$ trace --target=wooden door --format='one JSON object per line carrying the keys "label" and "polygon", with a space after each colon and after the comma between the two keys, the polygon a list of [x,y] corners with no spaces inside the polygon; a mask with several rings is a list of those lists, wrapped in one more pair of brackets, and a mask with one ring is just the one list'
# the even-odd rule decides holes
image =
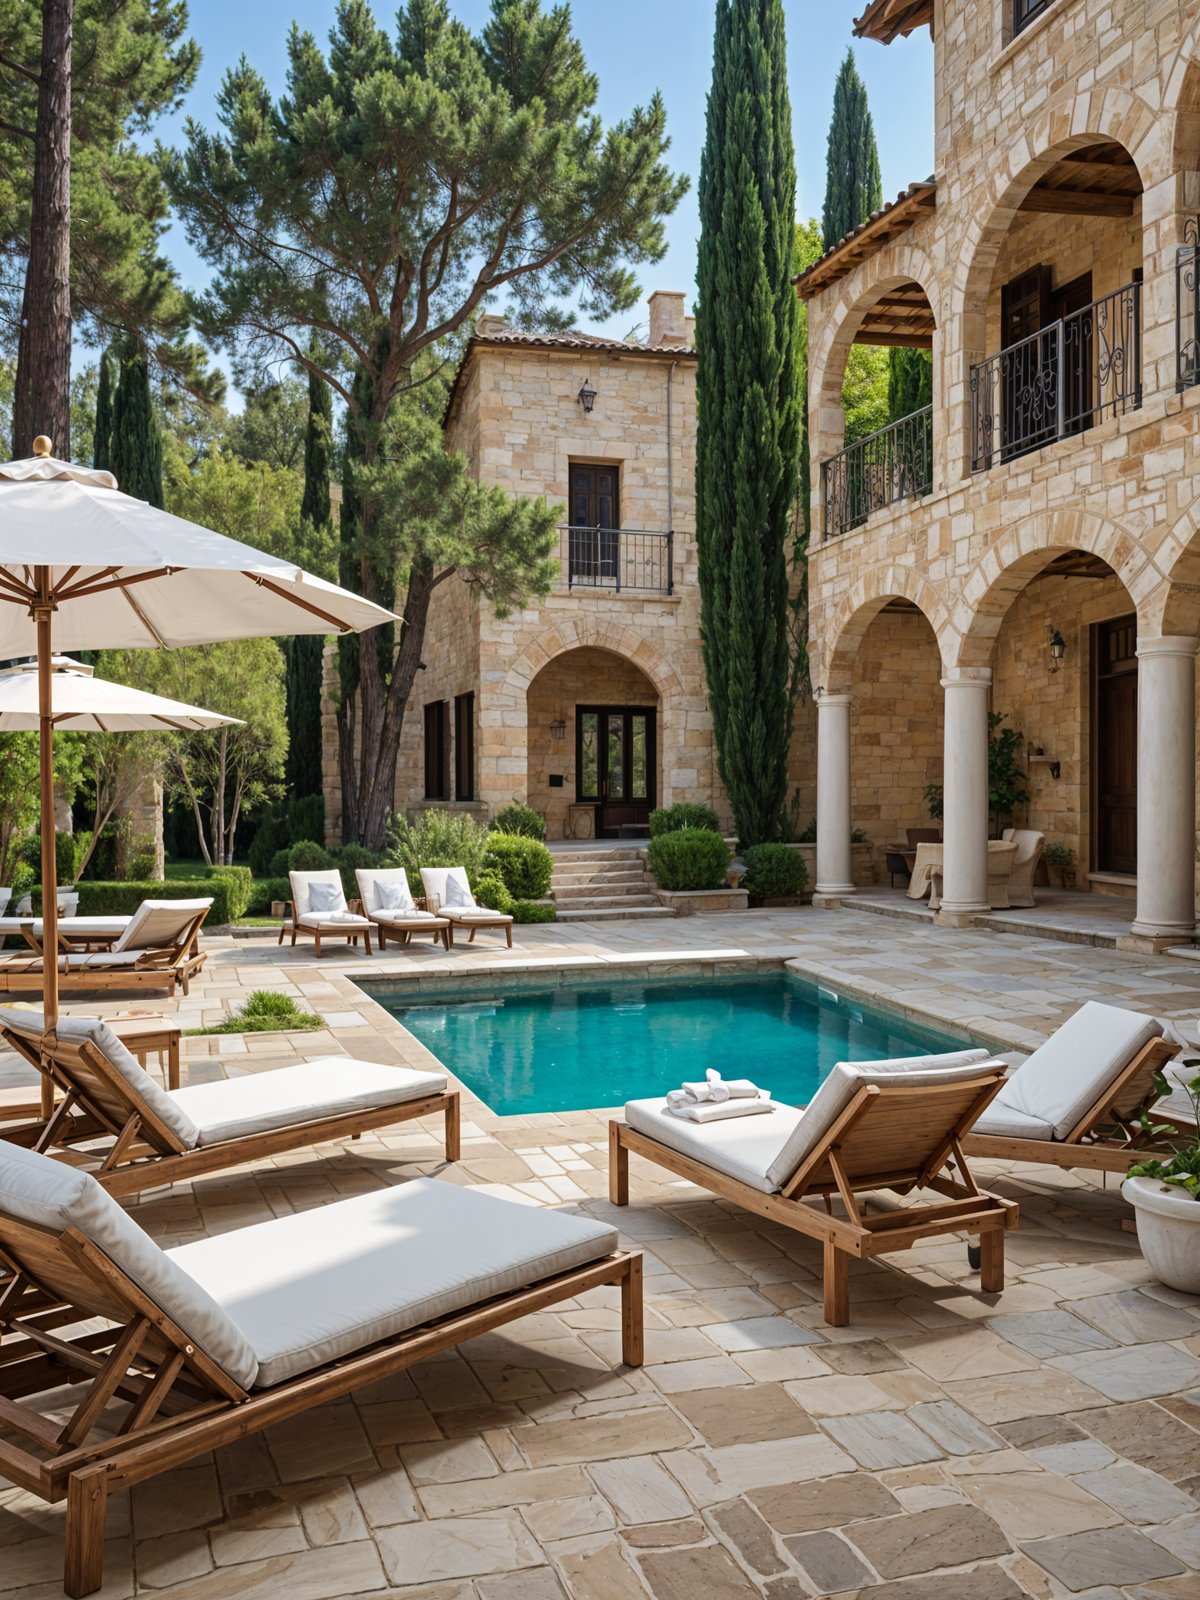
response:
{"label": "wooden door", "polygon": [[569,582],[606,586],[615,583],[618,576],[620,517],[618,467],[571,462],[569,469],[570,530],[569,535]]}
{"label": "wooden door", "polygon": [[1001,292],[1001,363],[1001,459],[1008,459],[1041,445],[1056,436],[1057,423],[1054,403],[1056,384],[1052,337],[1041,332],[1051,322],[1050,268],[1038,264],[1004,285]]}
{"label": "wooden door", "polygon": [[645,827],[656,802],[656,711],[652,707],[578,706],[576,718],[576,783],[578,803],[594,802],[596,809],[595,837],[617,837],[623,827]]}
{"label": "wooden door", "polygon": [[1094,867],[1097,871],[1133,875],[1137,869],[1137,698],[1136,617],[1132,615],[1097,625],[1093,640],[1094,688],[1093,696],[1094,716],[1093,813]]}
{"label": "wooden door", "polygon": [[1062,358],[1064,365],[1062,389],[1063,417],[1061,431],[1065,434],[1078,433],[1090,425],[1092,410],[1092,380],[1094,341],[1092,315],[1080,315],[1092,302],[1092,276],[1088,271],[1052,293],[1052,321],[1064,320]]}

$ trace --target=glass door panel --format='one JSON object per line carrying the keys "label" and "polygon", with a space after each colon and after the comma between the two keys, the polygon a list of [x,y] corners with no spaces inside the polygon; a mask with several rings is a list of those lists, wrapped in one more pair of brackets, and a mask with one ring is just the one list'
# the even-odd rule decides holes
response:
{"label": "glass door panel", "polygon": [[647,707],[576,707],[577,772],[576,786],[578,802],[596,804],[596,836],[617,837],[623,828],[644,828],[655,803],[655,711]]}

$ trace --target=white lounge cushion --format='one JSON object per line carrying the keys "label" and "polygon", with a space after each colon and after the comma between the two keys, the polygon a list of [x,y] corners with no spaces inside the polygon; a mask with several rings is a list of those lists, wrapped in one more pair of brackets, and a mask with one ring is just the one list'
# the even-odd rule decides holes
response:
{"label": "white lounge cushion", "polygon": [[976,1120],[971,1132],[994,1137],[1051,1141],[1055,1134],[1050,1123],[1009,1107],[1002,1102],[1003,1088],[1000,1093]]}
{"label": "white lounge cushion", "polygon": [[464,910],[446,903],[442,909],[451,920],[462,924],[479,923],[499,924],[513,922],[512,915],[487,908],[475,907]]}
{"label": "white lounge cushion", "polygon": [[323,1118],[388,1105],[396,1105],[446,1090],[446,1075],[337,1056],[268,1071],[244,1074],[231,1079],[190,1085],[171,1092],[170,1099],[197,1126],[199,1145],[206,1146]]}
{"label": "white lounge cushion", "polygon": [[767,1176],[767,1170],[804,1114],[799,1108],[778,1105],[772,1113],[699,1124],[668,1114],[666,1098],[652,1098],[628,1102],[623,1109],[628,1126],[672,1149],[767,1194],[778,1188]]}
{"label": "white lounge cushion", "polygon": [[57,1232],[73,1227],[104,1251],[189,1337],[235,1381],[247,1388],[255,1381],[258,1365],[251,1343],[227,1313],[124,1212],[91,1175],[32,1151],[0,1140],[0,1212]]}
{"label": "white lounge cushion", "polygon": [[951,1068],[995,1059],[994,1053],[983,1047],[965,1047],[956,1051],[861,1061],[849,1064],[860,1070],[869,1070],[885,1072]]}
{"label": "white lounge cushion", "polygon": [[792,1134],[768,1169],[767,1176],[774,1188],[781,1189],[803,1161],[821,1141],[862,1085],[889,1086],[900,1078],[913,1087],[963,1083],[989,1075],[999,1064],[985,1057],[966,1064],[930,1067],[913,1067],[913,1057],[871,1064],[838,1062],[821,1085]]}
{"label": "white lounge cushion", "polygon": [[320,912],[311,910],[301,914],[298,925],[310,929],[355,929],[369,931],[370,923],[368,919],[346,911],[332,911]]}
{"label": "white lounge cushion", "polygon": [[412,913],[415,909],[415,904],[405,870],[401,868],[384,869],[356,869],[356,878],[364,910],[369,913],[402,911]]}
{"label": "white lounge cushion", "polygon": [[[60,932],[80,936],[85,934],[97,936],[118,936],[126,929],[131,919],[129,916],[74,916],[59,918],[58,925]],[[41,918],[0,916],[0,934],[18,932],[24,927],[31,927],[35,937],[41,938],[43,926]]]}
{"label": "white lounge cushion", "polygon": [[1151,1016],[1089,1000],[1052,1034],[1005,1082],[995,1104],[1052,1125],[1055,1138],[1065,1139],[1097,1099],[1101,1097],[1142,1047],[1165,1032],[1162,1024]]}
{"label": "white lounge cushion", "polygon": [[416,909],[404,911],[381,908],[374,913],[374,921],[391,926],[406,927],[424,923],[444,924],[448,919],[435,913]]}
{"label": "white lounge cushion", "polygon": [[[199,1142],[200,1132],[178,1099],[181,1091],[167,1092],[148,1074],[104,1020],[60,1014],[56,1029],[58,1038],[66,1043],[77,1044],[86,1041],[104,1055],[130,1091],[129,1103],[131,1112],[141,1105],[148,1107],[175,1135],[184,1149],[193,1149]],[[45,1030],[43,1012],[34,1010],[2,1008],[0,1012],[0,1024],[38,1047]]]}
{"label": "white lounge cushion", "polygon": [[421,1179],[183,1246],[171,1252],[172,1260],[206,1289],[245,1335],[258,1360],[257,1386],[266,1388],[403,1331],[604,1256],[616,1247],[616,1232],[609,1225],[547,1209],[516,1204],[437,1180]]}
{"label": "white lounge cushion", "polygon": [[[336,868],[309,872],[292,871],[288,873],[293,901],[298,915],[317,910],[327,911],[346,910],[346,904],[340,873]],[[333,903],[317,906],[313,900],[313,888],[326,885],[333,895]]]}
{"label": "white lounge cushion", "polygon": [[114,951],[138,951],[168,947],[175,944],[198,914],[211,908],[213,900],[209,898],[143,901],[131,917],[124,931],[114,945]]}

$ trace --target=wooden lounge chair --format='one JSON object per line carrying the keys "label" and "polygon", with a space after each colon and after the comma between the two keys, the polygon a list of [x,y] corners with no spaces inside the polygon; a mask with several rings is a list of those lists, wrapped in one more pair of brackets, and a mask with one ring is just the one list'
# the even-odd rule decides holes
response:
{"label": "wooden lounge chair", "polygon": [[[340,875],[336,868],[325,871],[303,872],[294,871],[289,873],[292,896],[291,944],[294,948],[299,932],[314,937],[317,958],[322,956],[322,939],[346,938],[352,947],[362,938],[365,944],[365,954],[371,956],[371,923],[366,917],[349,912]],[[286,927],[283,923],[277,943],[282,944]]]}
{"label": "wooden lounge chair", "polygon": [[482,928],[502,929],[505,933],[508,947],[512,947],[513,916],[477,905],[470,888],[465,869],[461,867],[445,868],[421,868],[421,875],[428,909],[448,919],[454,929],[469,929],[469,942],[473,942],[476,931]]}
{"label": "wooden lounge chair", "polygon": [[[1089,1000],[1012,1074],[962,1143],[967,1156],[1046,1163],[1065,1169],[1086,1169],[1124,1173],[1137,1156],[1169,1153],[1142,1132],[1139,1118],[1161,1098],[1156,1078],[1181,1048],[1180,1041],[1164,1037],[1164,1025],[1156,1018]],[[1155,1109],[1155,1122],[1172,1123],[1171,1116]]]}
{"label": "wooden lounge chair", "polygon": [[91,1177],[27,1150],[0,1144],[0,1428],[19,1443],[0,1442],[0,1476],[49,1503],[66,1501],[65,1590],[74,1598],[101,1587],[106,1497],[291,1416],[297,1416],[520,1318],[608,1283],[621,1285],[623,1361],[642,1363],[642,1256],[617,1250],[614,1228],[585,1218],[516,1204],[436,1180],[421,1179],[163,1251]]}
{"label": "wooden lounge chair", "polygon": [[401,868],[389,869],[356,869],[356,877],[364,913],[376,927],[380,951],[385,949],[389,934],[395,943],[405,945],[409,943],[414,932],[431,932],[435,946],[440,942],[448,951],[451,945],[452,929],[448,918],[416,907],[405,870]]}
{"label": "wooden lounge chair", "polygon": [[[191,978],[202,968],[206,957],[198,948],[198,933],[213,903],[210,898],[143,901],[125,929],[108,950],[84,953],[65,948],[58,955],[60,993],[105,989],[162,989],[172,996],[178,984],[187,995]],[[16,955],[0,959],[0,990],[14,992],[42,990],[44,958]]]}
{"label": "wooden lounge chair", "polygon": [[[110,916],[82,916],[60,917],[57,924],[60,951],[110,950],[127,930],[133,917],[126,915]],[[43,923],[40,917],[0,916],[0,944],[8,935],[15,935],[39,956],[43,953]]]}
{"label": "wooden lounge chair", "polygon": [[44,1033],[41,1012],[0,1009],[0,1037],[53,1082],[63,1098],[47,1119],[5,1129],[4,1137],[89,1169],[111,1194],[129,1194],[151,1186],[178,1181],[424,1116],[444,1113],[446,1161],[458,1161],[460,1150],[459,1094],[448,1089],[445,1075],[338,1056],[168,1091],[160,1088],[103,1020],[60,1016],[54,1036]]}
{"label": "wooden lounge chair", "polygon": [[[668,1113],[665,1099],[634,1100],[625,1106],[625,1121],[610,1121],[609,1197],[616,1206],[628,1203],[628,1156],[631,1151],[741,1206],[820,1241],[824,1247],[824,1316],[831,1326],[849,1322],[848,1264],[852,1257],[870,1259],[946,1233],[978,1234],[982,1250],[982,1290],[993,1293],[1003,1288],[1005,1230],[1017,1224],[1017,1206],[979,1190],[962,1155],[962,1137],[1001,1086],[1005,1064],[969,1050],[930,1067],[927,1058],[836,1065],[806,1109],[777,1106],[773,1113],[698,1124]],[[938,1198],[867,1216],[859,1198],[865,1191],[931,1189]],[[845,1216],[832,1214],[832,1197],[840,1196]]]}

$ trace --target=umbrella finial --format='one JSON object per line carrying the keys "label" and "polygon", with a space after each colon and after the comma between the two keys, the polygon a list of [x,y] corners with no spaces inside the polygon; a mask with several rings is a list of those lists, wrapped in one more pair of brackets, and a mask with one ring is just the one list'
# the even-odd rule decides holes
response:
{"label": "umbrella finial", "polygon": [[34,439],[32,448],[34,457],[51,457],[53,449],[53,442],[47,435],[39,435]]}

